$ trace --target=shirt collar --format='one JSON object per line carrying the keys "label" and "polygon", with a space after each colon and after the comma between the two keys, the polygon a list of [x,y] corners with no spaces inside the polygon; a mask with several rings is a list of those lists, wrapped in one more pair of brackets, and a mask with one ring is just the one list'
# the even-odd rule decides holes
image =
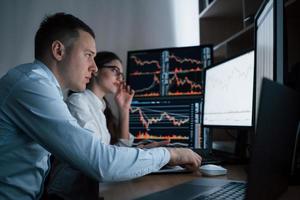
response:
{"label": "shirt collar", "polygon": [[63,93],[58,81],[57,80],[52,71],[42,62],[36,59],[34,62],[34,64],[36,64],[40,66],[46,73],[47,75],[56,86],[60,92],[61,96],[63,96]]}
{"label": "shirt collar", "polygon": [[91,90],[87,89],[86,88],[85,92],[93,102],[94,106],[95,104],[96,109],[101,109],[103,112],[106,108],[106,104],[104,99],[102,98],[100,98],[94,94]]}

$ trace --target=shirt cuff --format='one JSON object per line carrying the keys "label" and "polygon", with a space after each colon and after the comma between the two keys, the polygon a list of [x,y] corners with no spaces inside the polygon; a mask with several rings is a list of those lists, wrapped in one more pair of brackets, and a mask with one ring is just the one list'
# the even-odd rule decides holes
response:
{"label": "shirt cuff", "polygon": [[145,151],[151,151],[151,155],[152,154],[155,161],[154,162],[155,168],[154,166],[154,171],[158,170],[164,166],[168,164],[171,158],[171,155],[168,149],[164,147],[157,147],[155,148],[145,149]]}
{"label": "shirt cuff", "polygon": [[118,144],[117,142],[117,146],[130,147],[132,146],[134,140],[134,136],[130,133],[129,135],[129,139],[119,139]]}

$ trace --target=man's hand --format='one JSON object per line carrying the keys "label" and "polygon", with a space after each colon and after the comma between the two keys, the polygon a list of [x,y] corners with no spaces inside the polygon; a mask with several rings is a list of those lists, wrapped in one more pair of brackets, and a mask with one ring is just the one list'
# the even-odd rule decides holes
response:
{"label": "man's hand", "polygon": [[171,165],[178,165],[182,166],[187,169],[193,171],[199,170],[198,169],[201,164],[202,159],[201,156],[189,149],[185,148],[167,148],[169,151],[171,156],[170,160],[168,164]]}

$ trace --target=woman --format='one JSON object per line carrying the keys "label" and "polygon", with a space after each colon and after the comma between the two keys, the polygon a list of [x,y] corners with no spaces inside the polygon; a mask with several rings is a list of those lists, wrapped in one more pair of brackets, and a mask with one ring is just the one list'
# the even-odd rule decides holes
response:
{"label": "woman", "polygon": [[[102,143],[109,144],[114,144],[120,146],[132,146],[134,137],[129,132],[129,109],[134,93],[123,81],[123,70],[121,61],[118,56],[111,52],[98,52],[95,58],[95,62],[98,68],[98,72],[94,74],[87,86],[87,89],[81,93],[73,93],[65,100],[71,113],[77,120],[80,126],[90,130],[98,137],[99,137]],[[98,195],[98,182],[89,178],[77,170],[62,161],[60,163],[56,164],[50,176],[50,182],[48,188],[49,199],[97,199]],[[118,123],[116,120],[107,104],[105,97],[108,94],[113,94],[119,113],[119,118]]]}
{"label": "woman", "polygon": [[[131,146],[134,138],[129,132],[129,109],[134,93],[123,81],[123,70],[121,61],[118,56],[111,52],[98,52],[95,58],[95,61],[99,71],[93,76],[87,86],[87,90],[81,93],[73,93],[67,98],[66,102],[72,115],[77,119],[80,126],[91,130],[100,137],[102,142],[106,144],[116,144],[120,146]],[[119,121],[117,122],[110,109],[107,105],[107,101],[104,97],[108,94],[114,94],[114,98],[119,112]]]}

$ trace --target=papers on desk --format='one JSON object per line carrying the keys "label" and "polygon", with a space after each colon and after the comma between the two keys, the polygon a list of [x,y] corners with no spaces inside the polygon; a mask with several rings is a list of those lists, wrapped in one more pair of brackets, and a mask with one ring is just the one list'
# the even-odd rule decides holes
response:
{"label": "papers on desk", "polygon": [[178,166],[171,166],[167,165],[165,166],[158,171],[156,172],[152,172],[152,174],[156,174],[171,173],[188,173],[192,172],[182,167]]}

